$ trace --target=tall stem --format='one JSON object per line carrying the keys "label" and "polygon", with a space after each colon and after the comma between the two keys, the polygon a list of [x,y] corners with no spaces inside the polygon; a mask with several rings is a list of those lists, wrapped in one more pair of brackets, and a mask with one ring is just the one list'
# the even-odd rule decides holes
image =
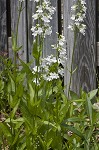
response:
{"label": "tall stem", "polygon": [[68,91],[68,99],[70,96],[70,89],[72,81],[73,70],[74,56],[75,47],[76,47],[77,33],[75,29],[74,34],[74,42],[72,54],[71,64],[70,69],[70,77]]}
{"label": "tall stem", "polygon": [[19,10],[17,23],[16,28],[15,40],[15,44],[14,55],[14,60],[15,74],[15,92],[16,90],[16,75],[17,65],[17,61],[16,63],[17,59],[17,53],[16,49],[17,47],[18,33],[18,29],[19,25],[20,17],[22,10],[22,1],[21,4],[19,2]]}

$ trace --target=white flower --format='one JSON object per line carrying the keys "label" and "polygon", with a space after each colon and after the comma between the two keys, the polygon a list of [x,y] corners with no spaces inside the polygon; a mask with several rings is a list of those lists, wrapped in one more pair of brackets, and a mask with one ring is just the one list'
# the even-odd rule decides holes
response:
{"label": "white flower", "polygon": [[77,0],[77,4],[74,4],[71,8],[71,9],[73,12],[72,17],[71,15],[71,20],[74,22],[70,23],[72,24],[67,27],[73,31],[75,30],[75,26],[79,31],[79,32],[83,34],[84,36],[85,34],[85,30],[86,28],[84,24],[83,25],[84,19],[86,16],[86,11],[87,7],[86,9],[86,4],[85,0],[79,0],[79,4]]}
{"label": "white flower", "polygon": [[[41,35],[41,33],[44,37],[44,39],[46,35],[51,35],[52,31],[52,27],[50,26],[50,22],[52,18],[53,13],[54,15],[55,9],[52,5],[51,7],[51,2],[47,0],[41,0],[43,1],[39,4],[41,5],[36,6],[36,12],[37,13],[33,14],[32,18],[33,16],[33,22],[36,21],[37,25],[36,23],[36,28],[32,27],[31,31],[33,32],[32,34],[35,38],[37,35]],[[35,0],[35,2],[40,2],[37,0]],[[39,27],[38,25],[39,23]]]}
{"label": "white flower", "polygon": [[73,14],[71,18],[71,20],[75,20],[75,15]]}
{"label": "white flower", "polygon": [[58,70],[58,74],[60,74],[63,78],[64,76],[64,69],[63,68],[59,68]]}
{"label": "white flower", "polygon": [[95,103],[94,102],[93,107],[94,109],[99,112],[99,102]]}
{"label": "white flower", "polygon": [[38,24],[35,28],[33,25],[31,29],[32,33],[32,36],[33,34],[35,38],[37,35],[41,35],[43,32],[42,28],[41,27],[40,28]]}
{"label": "white flower", "polygon": [[39,2],[41,0],[34,0],[34,2]]}
{"label": "white flower", "polygon": [[52,27],[48,26],[45,30],[44,33],[45,31],[44,35],[44,39],[46,35],[51,35],[52,31]]}
{"label": "white flower", "polygon": [[37,11],[35,11],[39,14],[43,13],[43,10],[41,5],[39,6],[37,6]]}
{"label": "white flower", "polygon": [[82,24],[80,30],[80,34],[81,32],[84,36],[85,34],[86,25]]}
{"label": "white flower", "polygon": [[39,80],[35,78],[33,81],[33,83],[38,84],[36,85],[40,85],[40,84]]}
{"label": "white flower", "polygon": [[74,26],[70,25],[69,24],[68,29],[72,29],[70,30],[73,31],[73,27]]}
{"label": "white flower", "polygon": [[60,35],[59,44],[59,46],[64,46],[64,42],[66,41],[64,36]]}
{"label": "white flower", "polygon": [[49,23],[50,21],[47,16],[42,16],[41,18],[44,22]]}
{"label": "white flower", "polygon": [[37,20],[39,16],[38,14],[34,14],[32,15],[33,19],[33,20]]}
{"label": "white flower", "polygon": [[46,58],[41,59],[42,62],[41,65],[44,69],[46,66],[51,66],[52,64],[57,62],[56,57],[55,57],[52,55],[51,55]]}
{"label": "white flower", "polygon": [[71,10],[75,11],[77,7],[77,5],[73,5],[71,8]]}
{"label": "white flower", "polygon": [[61,64],[64,68],[66,63],[67,57],[67,52],[65,48],[64,47],[65,41],[66,41],[64,36],[62,35],[60,35],[58,39],[58,44],[56,45],[52,45],[52,48],[58,50],[59,53],[58,64]]}
{"label": "white flower", "polygon": [[32,73],[35,74],[37,71],[37,73],[40,72],[40,67],[35,66],[33,69]]}
{"label": "white flower", "polygon": [[59,75],[58,74],[54,72],[53,74],[52,72],[48,75],[43,75],[44,80],[49,81],[51,81],[59,78]]}

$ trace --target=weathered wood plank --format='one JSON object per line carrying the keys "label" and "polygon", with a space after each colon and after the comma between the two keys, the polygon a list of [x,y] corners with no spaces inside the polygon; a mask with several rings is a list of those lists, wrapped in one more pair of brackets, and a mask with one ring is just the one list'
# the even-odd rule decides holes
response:
{"label": "weathered wood plank", "polygon": [[[54,49],[53,51],[51,45],[55,44],[57,40],[57,36],[56,33],[58,30],[58,25],[57,10],[57,0],[51,0],[52,6],[56,7],[56,11],[54,15],[53,14],[53,19],[50,24],[52,26],[53,34],[52,32],[51,36],[46,36],[44,44],[44,48],[43,52],[44,56],[45,57],[51,54],[55,54],[55,53]],[[32,0],[32,2],[28,2],[28,3],[27,7],[28,5],[27,11],[28,15],[27,13],[28,17],[28,50],[29,60],[32,60],[33,59],[32,54],[32,50],[33,38],[31,30],[32,24],[33,26],[32,19],[32,14],[35,13],[35,4]]]}
{"label": "weathered wood plank", "polygon": [[[24,1],[23,3],[23,8],[24,8],[21,14],[20,19],[19,25],[18,36],[18,45],[21,46],[21,45],[23,46],[21,51],[18,52],[19,56],[22,60],[27,61],[27,38],[26,34],[27,30],[26,25],[26,5]],[[19,2],[14,0],[11,0],[11,22],[12,32],[14,32],[15,34],[16,28],[16,27],[18,19],[18,10]]]}
{"label": "weathered wood plank", "polygon": [[[71,89],[74,91],[79,93],[80,88],[81,88],[86,91],[89,91],[95,88],[96,88],[96,51],[96,39],[95,30],[96,26],[95,21],[95,1],[93,0],[86,0],[87,6],[87,12],[85,21],[86,27],[86,35],[84,36],[80,34],[77,40],[77,45],[74,54],[74,69],[77,65],[77,70],[74,74],[72,80],[72,84]],[[71,56],[73,44],[73,33],[67,29],[67,28],[70,23],[71,10],[70,9],[71,6],[73,1],[65,0],[64,3],[64,32],[67,42],[67,48],[68,56],[67,67],[70,68]],[[68,83],[70,75],[66,69],[65,74],[65,84],[69,85],[68,84]]]}
{"label": "weathered wood plank", "polygon": [[6,0],[0,0],[0,51],[7,51],[7,30],[6,17]]}
{"label": "weathered wood plank", "polygon": [[35,14],[35,2],[33,1],[29,2],[31,1],[27,1],[27,13],[26,11],[27,15],[27,36],[28,44],[27,48],[28,52],[28,56],[26,57],[28,57],[28,61],[34,60],[33,59],[32,55],[33,45],[33,38],[31,30],[33,23],[32,19],[33,20],[32,16],[34,12]]}
{"label": "weathered wood plank", "polygon": [[56,44],[57,40],[57,36],[56,32],[58,32],[58,13],[57,10],[58,10],[57,6],[58,8],[57,4],[57,0],[53,0],[55,1],[51,0],[52,7],[53,5],[56,9],[55,14],[54,12],[53,19],[52,19],[50,24],[52,27],[52,32],[51,36],[47,36],[45,39],[44,47],[44,51],[43,54],[44,52],[44,57],[49,56],[47,55],[55,54],[55,52],[52,48],[51,45]]}
{"label": "weathered wood plank", "polygon": [[[63,3],[63,29],[64,35],[66,39],[67,47],[67,57],[68,57],[67,59],[65,71],[64,78],[64,84],[66,87],[66,94],[68,94],[69,83],[70,79],[70,75],[69,71],[67,71],[70,70],[70,68],[72,57],[73,44],[74,40],[73,36],[74,36],[73,32],[72,32],[68,29],[68,25],[70,25],[71,21],[70,19],[71,15],[71,7],[73,4],[73,0],[69,1],[70,0],[64,0]],[[67,69],[68,67],[68,70]]]}

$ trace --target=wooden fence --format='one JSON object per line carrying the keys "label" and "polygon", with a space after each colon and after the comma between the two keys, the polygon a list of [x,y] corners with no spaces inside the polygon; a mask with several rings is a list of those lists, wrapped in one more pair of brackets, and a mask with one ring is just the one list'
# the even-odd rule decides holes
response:
{"label": "wooden fence", "polygon": [[[85,21],[86,27],[87,25],[86,32],[86,36],[79,34],[79,36],[77,40],[77,45],[74,54],[74,68],[77,67],[77,71],[75,72],[73,76],[71,89],[79,93],[79,90],[81,86],[84,90],[89,91],[95,88],[96,88],[96,69],[97,65],[96,54],[97,54],[96,49],[96,0],[86,0],[87,6],[87,12]],[[54,15],[51,24],[53,28],[53,32],[51,36],[46,38],[44,55],[46,56],[54,52],[51,48],[51,45],[55,43],[56,43],[57,37],[55,33],[57,32],[61,33],[63,29],[63,32],[66,38],[66,42],[67,42],[66,46],[68,57],[68,59],[66,65],[70,69],[72,51],[73,45],[73,33],[67,28],[70,23],[71,9],[72,4],[73,6],[73,0],[51,0],[53,6],[55,6],[57,10]],[[18,4],[18,0],[0,0],[0,53],[2,50],[2,52],[6,51],[9,53],[9,57],[12,57],[11,47],[12,46],[8,44],[11,42],[11,31],[15,32],[16,23],[18,15],[17,12]],[[29,3],[29,0],[25,0],[24,5],[24,9],[22,13],[19,25],[19,36],[18,41],[19,45],[23,45],[23,49],[19,53],[20,57],[25,61],[27,62],[32,59],[31,53],[33,38],[31,33],[32,21],[32,13],[35,12],[35,5],[33,1]],[[69,72],[65,69],[65,74],[64,81],[67,86],[70,76]],[[61,12],[63,13],[63,19],[62,21]],[[62,10],[61,8],[62,5]]]}

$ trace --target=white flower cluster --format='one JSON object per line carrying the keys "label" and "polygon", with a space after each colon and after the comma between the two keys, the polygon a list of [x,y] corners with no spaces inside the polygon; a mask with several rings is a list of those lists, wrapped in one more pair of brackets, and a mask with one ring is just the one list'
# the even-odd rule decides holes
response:
{"label": "white flower cluster", "polygon": [[[33,22],[37,21],[36,22],[36,26],[32,26],[31,31],[32,31],[32,35],[35,37],[38,35],[43,35],[45,37],[47,35],[51,35],[52,31],[52,28],[49,24],[52,19],[52,15],[54,14],[55,10],[56,9],[52,6],[51,5],[50,1],[46,0],[42,0],[42,4],[36,6],[36,12],[37,13],[33,14],[32,18],[33,16]],[[35,0],[35,2],[39,2],[39,0]]]}
{"label": "white flower cluster", "polygon": [[59,78],[59,76],[60,74],[63,78],[64,74],[64,69],[67,58],[67,56],[66,49],[64,49],[65,37],[61,35],[60,35],[58,39],[58,43],[57,45],[53,45],[52,48],[57,50],[59,54],[58,58],[52,55],[48,56],[49,57],[43,58],[42,57],[41,62],[39,67],[35,66],[33,69],[32,73],[34,74],[39,73],[41,72],[42,78],[47,81],[51,81]]}
{"label": "white flower cluster", "polygon": [[82,33],[84,36],[85,34],[86,25],[82,22],[84,22],[84,18],[86,17],[86,11],[87,7],[86,9],[86,4],[85,0],[78,0],[76,4],[74,4],[71,8],[72,13],[71,20],[74,22],[72,23],[67,27],[70,29],[74,31],[76,26],[80,33]]}
{"label": "white flower cluster", "polygon": [[99,102],[93,104],[93,108],[98,112],[99,112]]}
{"label": "white flower cluster", "polygon": [[56,63],[57,63],[56,57],[55,57],[52,55],[49,56],[45,58],[43,58],[41,59],[41,63],[39,67],[35,66],[33,69],[32,73],[35,74],[40,72],[41,71],[42,78],[47,81],[51,81],[55,79],[58,79],[59,77],[59,76],[56,72],[52,72],[50,71],[50,67],[51,67]]}
{"label": "white flower cluster", "polygon": [[59,53],[58,63],[62,65],[64,68],[66,63],[67,57],[67,53],[65,48],[64,47],[65,41],[66,41],[64,36],[62,35],[60,35],[58,39],[58,44],[56,45],[52,45],[52,48],[57,50]]}

